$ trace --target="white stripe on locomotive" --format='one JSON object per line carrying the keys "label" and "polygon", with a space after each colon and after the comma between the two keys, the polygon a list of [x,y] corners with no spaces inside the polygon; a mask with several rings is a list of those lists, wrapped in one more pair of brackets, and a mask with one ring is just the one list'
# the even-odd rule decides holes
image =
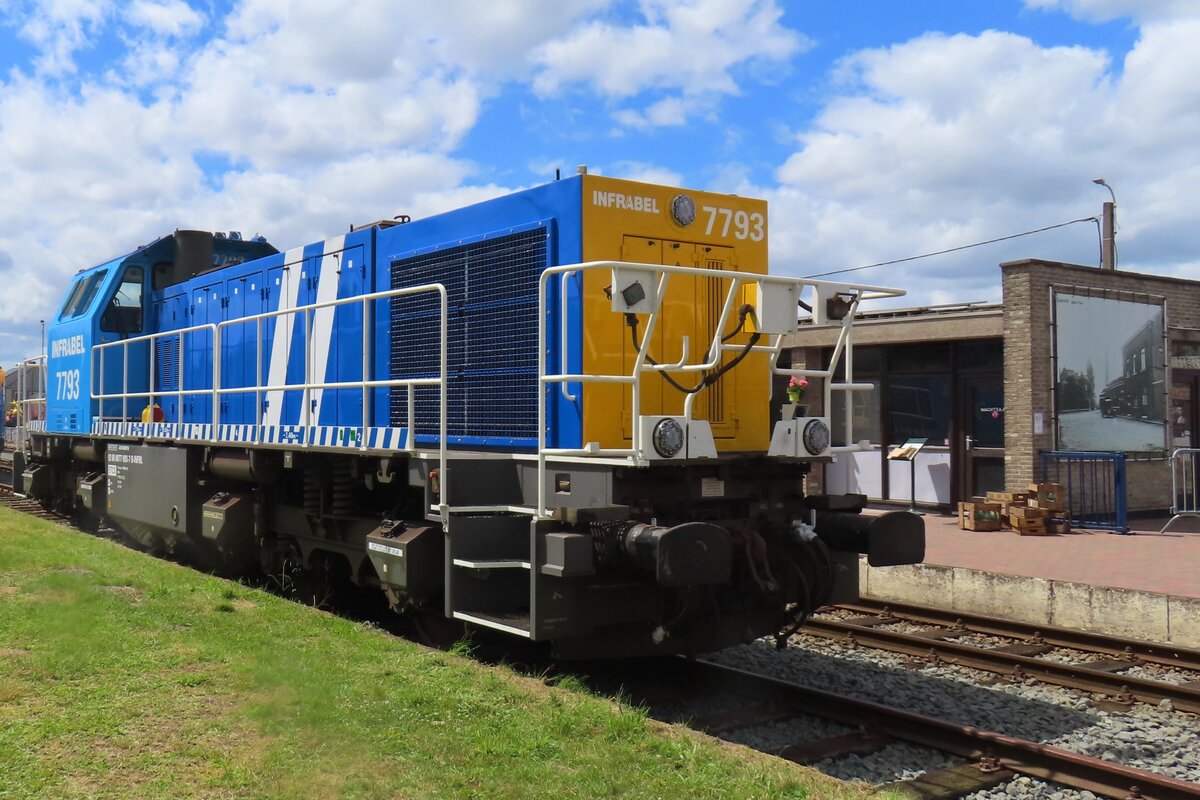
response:
{"label": "white stripe on locomotive", "polygon": [[[290,355],[295,314],[276,316],[271,346],[267,383],[272,387],[285,383]],[[292,271],[302,267],[303,247],[289,249],[285,254],[281,287],[269,287],[279,295],[279,304],[275,310],[286,310],[296,307],[301,282],[299,274],[291,275]],[[284,401],[284,391],[274,390],[266,393],[267,406],[263,418],[264,425],[280,425]]]}
{"label": "white stripe on locomotive", "polygon": [[[335,307],[317,309],[313,315],[312,345],[313,349],[312,359],[314,383],[326,382],[335,312]],[[316,304],[337,300],[341,257],[345,239],[344,235],[331,238],[325,242],[317,286]],[[309,404],[313,410],[309,425],[320,425],[324,389],[311,389]]]}

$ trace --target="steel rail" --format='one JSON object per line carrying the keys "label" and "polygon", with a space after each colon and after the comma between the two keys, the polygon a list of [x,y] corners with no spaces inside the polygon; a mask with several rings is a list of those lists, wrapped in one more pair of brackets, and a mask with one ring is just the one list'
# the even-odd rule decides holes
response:
{"label": "steel rail", "polygon": [[778,679],[698,659],[691,664],[692,676],[714,688],[769,702],[783,704],[799,711],[849,725],[877,730],[893,738],[923,745],[970,759],[985,759],[990,768],[1005,768],[1021,774],[1114,798],[1144,798],[1148,800],[1200,800],[1200,786],[1141,769],[1113,763],[1048,745],[974,727],[941,720],[906,710],[797,685]]}
{"label": "steel rail", "polygon": [[885,616],[889,614],[899,620],[917,622],[991,635],[1033,640],[1038,643],[1119,657],[1132,658],[1148,663],[1200,671],[1200,650],[1159,643],[1148,642],[1053,626],[1021,622],[993,616],[967,613],[954,610],[863,598],[856,602],[834,606],[840,609],[868,615]]}
{"label": "steel rail", "polygon": [[1200,688],[1140,678],[1107,671],[1082,664],[1067,664],[995,649],[981,648],[952,641],[939,640],[847,622],[810,618],[803,629],[804,633],[834,640],[851,641],[877,649],[918,657],[931,657],[956,665],[1017,677],[1030,677],[1046,683],[1123,698],[1130,697],[1150,704],[1169,700],[1177,710],[1200,713]]}

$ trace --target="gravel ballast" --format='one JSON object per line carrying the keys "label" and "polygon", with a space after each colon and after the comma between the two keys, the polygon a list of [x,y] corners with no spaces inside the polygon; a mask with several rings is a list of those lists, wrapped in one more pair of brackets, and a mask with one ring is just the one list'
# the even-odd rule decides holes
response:
{"label": "gravel ballast", "polygon": [[[1091,697],[1075,690],[1029,682],[996,682],[992,675],[943,663],[929,665],[918,671],[904,667],[913,661],[909,657],[802,635],[785,652],[776,651],[772,643],[761,641],[717,653],[711,660],[819,689],[828,690],[1054,746],[1200,784],[1200,724],[1195,716],[1160,707],[1137,705],[1119,714],[1092,707]],[[907,745],[894,745],[869,755],[849,757],[816,765],[831,776],[879,783],[903,779],[951,763],[941,754]],[[1019,777],[1005,785],[971,795],[977,800],[988,798],[1050,798],[1054,800],[1090,800],[1095,796],[1037,780]]]}

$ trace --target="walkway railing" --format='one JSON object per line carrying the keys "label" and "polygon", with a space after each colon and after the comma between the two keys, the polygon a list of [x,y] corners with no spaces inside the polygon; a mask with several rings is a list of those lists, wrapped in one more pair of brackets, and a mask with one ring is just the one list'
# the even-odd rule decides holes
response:
{"label": "walkway railing", "polygon": [[[543,271],[539,283],[538,354],[547,354],[552,335],[560,340],[558,363],[539,357],[539,396],[545,398],[545,390],[557,383],[563,398],[574,402],[568,383],[616,383],[630,386],[631,447],[603,448],[584,442],[582,448],[548,448],[546,441],[546,402],[538,403],[538,514],[546,513],[546,463],[548,457],[614,458],[638,462],[645,448],[637,421],[642,410],[641,378],[654,373],[691,373],[697,376],[721,367],[727,355],[767,354],[773,375],[823,379],[824,409],[831,414],[833,393],[838,392],[845,401],[845,446],[830,447],[829,452],[859,450],[853,436],[852,392],[875,390],[872,383],[856,383],[853,378],[852,326],[861,301],[902,296],[905,291],[886,287],[843,283],[712,268],[616,261],[596,261],[552,267]],[[647,276],[654,296],[661,299],[646,316],[631,369],[620,373],[573,373],[568,368],[567,347],[569,324],[568,279],[579,280],[586,271],[609,272],[614,287],[618,270]],[[727,342],[727,333],[749,286],[762,296],[769,290],[790,289],[799,304],[793,311],[792,330],[800,307],[809,309],[814,324],[840,328],[829,365],[822,369],[788,369],[778,365],[786,333],[767,333],[755,345]],[[661,318],[672,277],[721,281],[725,294],[711,340],[692,350],[687,336],[681,336],[678,345],[681,356],[676,363],[652,364],[647,354]],[[559,331],[547,331],[551,299],[560,303]],[[683,417],[691,421],[698,392],[690,392],[685,399]],[[664,349],[673,352],[675,342],[668,342]],[[838,371],[844,365],[843,379],[838,380]],[[841,309],[836,317],[830,307]],[[560,280],[558,288],[551,281]]]}
{"label": "walkway railing", "polygon": [[1200,448],[1178,448],[1173,451],[1171,459],[1172,489],[1172,516],[1159,532],[1165,532],[1176,520],[1186,517],[1200,517],[1200,485],[1198,485],[1198,465],[1200,465]]}
{"label": "walkway railing", "polygon": [[[16,376],[14,391],[16,396],[4,398],[5,407],[3,411],[5,418],[3,433],[6,448],[13,450],[23,450],[31,432],[38,432],[45,429],[47,387],[46,386],[46,356],[38,356],[23,360],[13,367],[9,374]],[[15,409],[15,424],[10,428],[7,423],[10,409]]]}
{"label": "walkway railing", "polygon": [[1044,481],[1061,484],[1066,490],[1068,512],[1073,526],[1113,531],[1122,534],[1129,533],[1127,514],[1127,492],[1126,453],[1117,451],[1042,451],[1042,473]]}

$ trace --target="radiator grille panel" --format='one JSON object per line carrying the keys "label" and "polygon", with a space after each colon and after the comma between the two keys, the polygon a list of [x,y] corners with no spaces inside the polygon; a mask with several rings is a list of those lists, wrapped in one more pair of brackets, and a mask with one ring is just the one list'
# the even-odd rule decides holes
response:
{"label": "radiator grille panel", "polygon": [[[392,289],[437,282],[446,286],[448,299],[448,432],[451,437],[535,439],[536,435],[537,397],[537,289],[539,276],[546,266],[547,230],[538,228],[391,262]],[[392,379],[437,377],[438,300],[434,294],[391,299],[390,364]],[[433,386],[416,390],[416,433],[431,435],[437,432],[437,392]],[[390,424],[395,427],[408,427],[406,386],[391,389]]]}
{"label": "radiator grille panel", "polygon": [[178,362],[179,336],[169,336],[158,339],[155,343],[156,350],[155,361],[155,374],[156,390],[178,390]]}

